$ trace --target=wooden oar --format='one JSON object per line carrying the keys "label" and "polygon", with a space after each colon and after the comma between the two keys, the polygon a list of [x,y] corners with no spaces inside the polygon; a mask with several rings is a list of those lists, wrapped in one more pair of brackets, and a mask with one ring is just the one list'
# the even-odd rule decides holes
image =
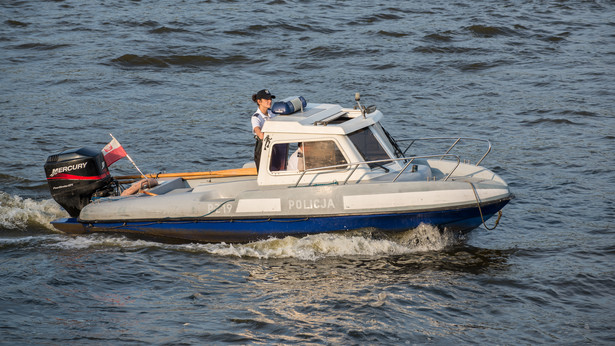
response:
{"label": "wooden oar", "polygon": [[[153,174],[145,174],[146,177],[155,178],[173,178],[180,177],[187,180],[194,179],[220,178],[224,177],[253,176],[257,175],[256,168],[241,168],[237,169],[231,169],[214,171],[202,172],[167,173]],[[142,176],[138,175],[129,175],[125,176],[116,176],[115,178],[121,183],[130,183],[142,179]]]}

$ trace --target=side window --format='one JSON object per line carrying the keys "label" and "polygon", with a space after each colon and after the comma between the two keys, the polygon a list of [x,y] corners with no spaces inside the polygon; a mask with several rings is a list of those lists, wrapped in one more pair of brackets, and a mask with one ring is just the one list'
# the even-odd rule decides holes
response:
{"label": "side window", "polygon": [[279,171],[286,170],[288,154],[289,150],[288,149],[289,146],[288,143],[284,143],[278,144],[273,145],[271,154],[271,158],[269,167],[270,171]]}
{"label": "side window", "polygon": [[[303,143],[304,149],[305,166],[307,169],[314,168],[338,165],[347,164],[347,161],[334,141],[315,141],[313,142],[307,142]],[[347,167],[339,167],[335,169],[344,169]]]}
{"label": "side window", "polygon": [[[307,169],[347,164],[347,161],[335,142],[333,141],[311,141],[307,142],[274,144],[269,167],[271,171],[279,171],[298,172]],[[346,167],[340,167],[336,169],[342,169]]]}
{"label": "side window", "polygon": [[[385,150],[384,150],[372,132],[370,128],[365,128],[354,132],[349,135],[349,137],[355,146],[362,156],[365,161],[369,161],[382,160],[389,159],[389,157]],[[380,164],[372,163],[368,165],[372,168]],[[383,163],[386,164],[387,162]]]}

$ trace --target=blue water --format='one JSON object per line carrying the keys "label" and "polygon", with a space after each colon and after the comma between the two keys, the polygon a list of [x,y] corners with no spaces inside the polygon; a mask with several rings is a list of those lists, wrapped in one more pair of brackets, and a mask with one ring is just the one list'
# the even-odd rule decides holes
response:
{"label": "blue water", "polygon": [[[611,344],[615,342],[615,175],[613,171],[615,144],[615,4],[610,1],[516,1],[512,2],[350,1],[328,2],[276,0],[265,3],[189,0],[178,2],[122,1],[104,2],[63,0],[0,2],[0,124],[3,131],[0,160],[0,344],[428,344]],[[281,98],[300,94],[310,102],[354,105],[354,92],[361,92],[363,104],[375,104],[385,114],[384,125],[394,137],[463,136],[489,138],[495,147],[482,164],[502,175],[516,194],[495,231],[478,228],[461,240],[422,225],[393,239],[374,239],[361,232],[268,240],[249,244],[171,244],[113,235],[68,236],[55,231],[48,222],[66,214],[50,197],[42,167],[47,157],[69,148],[106,145],[112,132],[144,172],[180,172],[235,168],[251,160],[253,141],[248,120],[255,108],[250,96],[265,87]],[[130,162],[122,160],[112,166],[113,175],[136,174]]]}

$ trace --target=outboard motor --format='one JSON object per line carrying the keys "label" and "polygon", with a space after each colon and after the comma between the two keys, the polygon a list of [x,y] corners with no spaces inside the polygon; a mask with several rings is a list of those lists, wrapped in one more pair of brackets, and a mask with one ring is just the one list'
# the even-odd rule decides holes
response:
{"label": "outboard motor", "polygon": [[52,197],[73,217],[77,217],[83,207],[87,205],[95,193],[101,196],[112,194],[113,189],[112,184],[113,180],[100,150],[85,147],[65,151],[59,154],[49,156],[44,167],[48,184]]}

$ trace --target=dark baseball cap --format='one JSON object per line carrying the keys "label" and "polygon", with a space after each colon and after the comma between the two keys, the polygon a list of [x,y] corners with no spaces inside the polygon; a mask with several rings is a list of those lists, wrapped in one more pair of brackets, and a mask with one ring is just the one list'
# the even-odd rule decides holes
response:
{"label": "dark baseball cap", "polygon": [[256,99],[274,99],[275,97],[275,96],[271,94],[269,90],[265,89],[262,89],[256,93]]}

